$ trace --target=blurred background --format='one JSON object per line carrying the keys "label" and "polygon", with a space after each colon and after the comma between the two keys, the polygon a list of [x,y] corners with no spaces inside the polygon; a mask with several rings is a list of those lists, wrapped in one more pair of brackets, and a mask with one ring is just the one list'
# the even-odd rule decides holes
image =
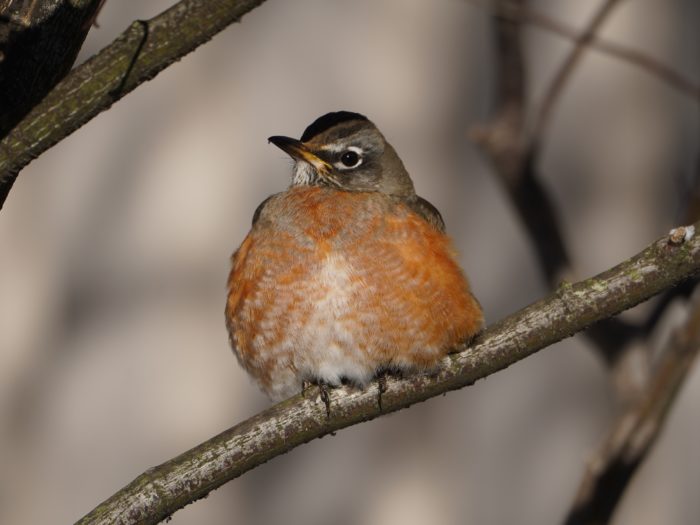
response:
{"label": "blurred background", "polygon": [[[31,164],[19,178],[0,215],[0,522],[8,524],[72,523],[146,469],[167,460],[261,410],[270,404],[238,366],[228,345],[222,312],[230,255],[245,236],[258,203],[289,185],[291,161],[265,139],[274,134],[299,136],[307,124],[325,112],[342,109],[364,113],[374,121],[401,155],[420,194],[440,209],[490,324],[548,293],[527,234],[486,159],[468,139],[469,130],[490,118],[495,94],[492,22],[487,11],[466,0],[269,0],[208,43],[142,86]],[[607,367],[586,340],[577,335],[473,386],[314,442],[261,466],[175,514],[170,524],[555,524],[566,515],[587,463],[619,411]],[[579,278],[595,274],[638,252],[681,220],[686,183],[697,174],[700,119],[697,102],[642,70],[591,49],[579,65],[557,105],[539,165],[541,177],[553,197]],[[700,465],[695,450],[700,442],[700,370],[696,368],[686,382],[657,445],[632,482],[615,517],[615,524],[695,524],[700,514]],[[700,4],[695,0],[636,0],[622,2],[599,33],[604,38],[638,49],[700,83]],[[530,25],[526,32],[529,101],[534,108],[572,43]],[[134,19],[148,19],[175,2],[154,0],[147,2],[107,2],[81,53],[80,62],[108,44]],[[540,0],[531,6],[581,31],[600,3],[592,0]],[[651,342],[658,346],[683,317],[681,304],[669,310]]]}

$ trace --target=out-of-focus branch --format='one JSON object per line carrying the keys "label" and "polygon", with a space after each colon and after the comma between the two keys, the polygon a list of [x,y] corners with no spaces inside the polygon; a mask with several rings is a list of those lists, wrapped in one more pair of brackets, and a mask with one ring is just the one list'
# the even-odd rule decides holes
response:
{"label": "out-of-focus branch", "polygon": [[[638,67],[672,87],[699,101],[700,101],[700,86],[684,75],[666,64],[642,52],[624,45],[598,37],[594,35],[588,42],[589,48],[632,65]],[[467,0],[471,3],[485,9],[496,8],[495,15],[535,26],[577,43],[581,42],[583,36],[578,30],[555,19],[535,9],[523,7],[514,1],[503,1],[495,4],[489,0]]]}
{"label": "out-of-focus branch", "polygon": [[[525,125],[525,68],[520,34],[521,30],[521,19],[508,17],[495,17],[495,28],[498,81],[500,85],[495,115],[491,121],[472,130],[471,137],[481,148],[493,164],[495,173],[503,183],[523,222],[535,248],[539,263],[547,282],[553,287],[570,268],[570,259],[554,206],[537,173],[537,161],[540,137],[528,135]],[[586,335],[596,346],[605,360],[610,363],[615,362],[627,343],[643,333],[640,328],[621,319],[610,319],[597,324],[587,331]],[[543,120],[551,109],[567,78],[582,52],[582,48],[572,52],[563,64],[548,92],[550,96],[548,105],[542,109]],[[583,45],[595,36],[595,31],[603,22],[617,0],[607,0],[592,21],[581,40]],[[526,1],[501,0],[496,3],[498,13],[503,5],[513,9],[525,9]]]}
{"label": "out-of-focus branch", "polygon": [[546,92],[535,120],[533,131],[531,138],[535,149],[546,133],[552,112],[561,95],[568,80],[596,35],[615,7],[619,5],[621,0],[604,0],[582,34],[577,40],[573,48],[557,71]]}
{"label": "out-of-focus branch", "polygon": [[621,312],[700,271],[700,236],[688,236],[675,243],[668,237],[662,238],[634,257],[594,277],[578,283],[562,285],[556,292],[512,315],[486,330],[470,347],[447,357],[435,374],[388,379],[379,406],[377,384],[359,392],[345,387],[333,390],[329,417],[322,402],[297,396],[270,408],[175,458],[144,473],[80,520],[78,524],[154,524],[166,518],[180,508],[204,496],[228,481],[300,445],[338,430],[469,385],[597,322]]}
{"label": "out-of-focus branch", "polygon": [[[476,127],[471,132],[471,137],[482,149],[492,163],[496,174],[505,187],[526,227],[545,277],[549,285],[555,285],[569,264],[569,258],[559,226],[559,222],[548,194],[541,184],[536,174],[534,152],[527,149],[528,143],[525,127],[525,68],[521,43],[520,20],[496,18],[494,29],[495,33],[498,92],[494,116],[489,123]],[[518,0],[515,5],[524,5],[524,0]]]}
{"label": "out-of-focus branch", "polygon": [[700,152],[698,152],[692,172],[688,178],[687,182],[682,189],[682,193],[685,198],[684,208],[682,215],[683,222],[690,223],[700,219]]}
{"label": "out-of-focus branch", "polygon": [[136,21],[112,43],[95,56],[67,75],[0,143],[0,207],[18,172],[33,159],[77,129],[142,83],[152,78],[162,70],[213,37],[217,33],[263,2],[265,0],[182,0],[163,13],[147,21]]}
{"label": "out-of-focus branch", "polygon": [[[686,377],[700,350],[700,294],[696,293],[686,322],[674,332],[642,389],[637,389],[634,399],[613,425],[609,434],[594,457],[590,460],[572,507],[565,521],[566,525],[591,525],[609,522],[631,479],[650,451],[661,431],[676,394]],[[648,318],[641,327],[644,336],[649,335],[671,302],[679,298],[686,298],[692,295],[698,280],[691,278],[662,293]],[[692,221],[700,219],[697,197],[700,192],[700,169],[691,179],[686,190],[688,201],[684,216]],[[686,231],[682,229],[672,230],[672,236],[679,240]]]}
{"label": "out-of-focus branch", "polygon": [[[590,48],[639,68],[662,81],[700,102],[700,86],[676,70],[652,57],[632,48],[593,35],[588,42]],[[503,2],[498,4],[498,16],[505,17],[518,20],[546,30],[576,43],[582,42],[583,36],[574,28],[554,19],[546,14],[531,8],[527,9],[512,2]],[[469,0],[485,7],[491,6],[493,2],[479,2],[475,0]]]}
{"label": "out-of-focus branch", "polygon": [[663,353],[647,389],[634,406],[621,415],[597,454],[590,462],[570,512],[565,521],[566,525],[590,525],[608,523],[630,480],[660,434],[676,395],[700,351],[700,296],[695,296],[687,322],[675,331]]}
{"label": "out-of-focus branch", "polygon": [[[570,268],[564,239],[559,229],[555,211],[536,172],[536,164],[552,110],[587,46],[594,40],[597,31],[619,1],[605,0],[555,76],[545,96],[529,135],[525,128],[525,98],[523,92],[525,74],[518,32],[521,17],[496,17],[496,32],[498,71],[501,86],[497,109],[491,122],[474,130],[471,135],[492,162],[495,172],[503,182],[518,210],[537,251],[541,269],[552,287],[562,272]],[[664,364],[653,380],[634,410],[626,415],[616,428],[585,479],[568,523],[604,523],[612,513],[631,477],[651,446],[672,401],[669,391],[682,380],[683,373],[671,367],[690,366],[685,360],[677,359]],[[690,294],[695,284],[694,279],[689,279],[680,287],[666,291],[648,319],[638,325],[628,323],[620,319],[606,319],[589,328],[586,334],[607,361],[621,393],[628,387],[630,360],[630,341],[649,334],[669,303],[679,295]],[[497,9],[507,6],[518,11],[525,10],[525,1],[500,0]],[[675,236],[684,235],[688,230],[677,229]],[[630,453],[634,444],[636,454]]]}

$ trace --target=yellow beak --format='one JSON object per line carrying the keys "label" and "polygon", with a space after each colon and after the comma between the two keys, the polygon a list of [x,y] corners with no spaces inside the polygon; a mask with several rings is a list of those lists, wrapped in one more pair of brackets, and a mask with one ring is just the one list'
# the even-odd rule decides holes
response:
{"label": "yellow beak", "polygon": [[307,162],[317,170],[319,174],[324,175],[331,171],[332,166],[311,152],[303,142],[289,137],[281,136],[272,136],[267,140],[271,143],[277,146],[296,160],[301,160]]}

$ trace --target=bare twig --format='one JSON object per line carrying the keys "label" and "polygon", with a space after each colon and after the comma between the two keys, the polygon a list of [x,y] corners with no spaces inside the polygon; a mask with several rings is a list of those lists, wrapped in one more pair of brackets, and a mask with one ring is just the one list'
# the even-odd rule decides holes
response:
{"label": "bare twig", "polygon": [[[679,215],[682,223],[687,224],[693,223],[700,220],[700,154],[698,154],[694,168],[686,183],[682,189],[681,203]],[[686,281],[660,295],[653,308],[641,327],[643,335],[649,335],[662,317],[667,307],[674,301],[679,298],[684,299],[690,297],[697,284],[697,279],[690,279]]]}
{"label": "bare twig", "polygon": [[619,5],[621,0],[604,0],[579,38],[559,68],[545,93],[538,113],[535,119],[531,140],[533,144],[532,148],[536,149],[546,133],[552,112],[569,78],[595,36],[615,7]]}
{"label": "bare twig", "polygon": [[[589,42],[590,48],[639,68],[669,85],[700,102],[700,86],[679,72],[662,62],[633,48],[604,39],[594,35]],[[512,1],[497,3],[498,16],[518,20],[545,30],[574,42],[580,42],[582,37],[578,30],[559,21],[537,10],[530,8],[525,8]],[[470,2],[485,8],[491,8],[493,2],[488,1],[470,0]]]}
{"label": "bare twig", "polygon": [[[496,17],[495,30],[497,49],[498,77],[500,85],[498,103],[494,118],[490,123],[477,127],[471,132],[471,137],[482,149],[493,164],[495,173],[503,183],[523,222],[534,246],[544,276],[549,286],[554,287],[566,272],[570,270],[570,260],[555,208],[537,173],[536,161],[539,153],[539,137],[529,139],[525,127],[525,69],[520,35],[521,21],[517,18]],[[595,344],[603,358],[610,364],[616,362],[627,343],[643,334],[642,329],[621,319],[609,319],[595,325],[586,332],[586,336]],[[554,78],[560,87],[550,87],[549,91],[555,99],[567,77],[581,53],[572,53]],[[612,7],[600,10],[586,33],[592,38],[595,33],[593,25],[598,26]],[[496,5],[498,10],[504,5],[514,9],[524,9],[525,1],[500,0]]]}
{"label": "bare twig", "polygon": [[[666,417],[671,408],[675,394],[684,380],[700,348],[700,295],[696,294],[686,324],[675,331],[643,389],[636,392],[635,399],[613,425],[607,438],[589,464],[570,512],[566,519],[566,525],[582,525],[604,523],[608,522],[634,474],[649,452],[662,428]],[[690,297],[696,287],[697,279],[689,278],[673,288],[663,292],[641,329],[644,336],[649,335],[671,302],[677,299]],[[697,221],[700,217],[695,199],[700,188],[700,177],[694,177],[690,184],[688,205],[684,215]],[[687,232],[680,228],[673,231],[674,237],[679,238]]]}
{"label": "bare twig", "polygon": [[[565,269],[569,267],[569,257],[559,226],[559,222],[553,205],[535,172],[534,152],[528,151],[525,127],[525,68],[521,43],[520,22],[516,20],[497,18],[495,22],[495,39],[496,43],[498,91],[497,106],[493,119],[487,124],[473,128],[471,138],[480,146],[492,163],[496,173],[508,192],[526,227],[547,282],[552,286],[556,284]],[[524,0],[519,0],[515,5],[522,5]]]}
{"label": "bare twig", "polygon": [[664,352],[648,388],[639,401],[618,419],[600,450],[588,465],[587,471],[578,491],[573,507],[565,522],[568,525],[588,525],[608,523],[618,502],[633,476],[661,432],[675,397],[700,351],[700,297],[695,297],[687,322],[675,331]]}
{"label": "bare twig", "polygon": [[182,0],[152,20],[135,22],[111,44],[95,56],[67,75],[0,143],[0,207],[4,201],[1,188],[10,186],[21,169],[39,155],[77,129],[142,83],[152,78],[169,65],[190,52],[251,10],[264,2],[264,0]]}
{"label": "bare twig", "polygon": [[378,407],[376,383],[364,391],[355,391],[345,387],[332,391],[331,410],[328,417],[323,403],[296,396],[271,408],[169,461],[144,473],[80,520],[78,524],[155,524],[183,506],[202,497],[228,481],[300,445],[343,428],[398,410],[447,392],[467,386],[597,322],[634,305],[700,271],[700,236],[695,236],[680,244],[672,244],[668,236],[660,239],[636,256],[597,276],[578,283],[562,285],[555,293],[529,306],[491,327],[469,348],[446,357],[436,374],[387,379],[382,396],[382,409]]}
{"label": "bare twig", "polygon": [[[492,123],[478,132],[475,137],[492,160],[497,173],[506,183],[506,187],[534,241],[544,273],[552,286],[558,273],[568,266],[564,241],[555,221],[555,214],[546,197],[546,189],[537,182],[535,166],[549,116],[567,80],[580,58],[584,48],[594,37],[596,31],[615,5],[616,1],[607,1],[601,8],[556,75],[547,93],[531,137],[525,140],[526,133],[523,128],[524,98],[521,91],[502,89],[499,109]],[[670,374],[675,382],[683,381],[681,372],[667,371],[663,366],[637,408],[638,412],[630,412],[617,426],[582,484],[576,504],[569,518],[569,525],[584,523],[604,523],[612,514],[629,480],[653,443],[672,398],[665,389],[674,387],[663,379]],[[666,292],[647,320],[639,325],[634,325],[619,319],[608,319],[591,327],[586,333],[610,364],[612,374],[620,380],[619,385],[624,386],[628,373],[627,360],[621,360],[632,340],[650,333],[668,304],[680,294],[690,294],[695,284],[695,280],[686,280],[682,286]],[[517,36],[506,40],[498,35],[500,71],[506,85],[523,85],[525,69],[522,64],[522,54]],[[512,34],[512,26],[498,21],[497,32]],[[538,224],[537,219],[543,213],[552,224],[548,228]],[[630,458],[631,442],[637,443],[637,454]],[[507,4],[522,9],[522,4],[504,1],[498,5]],[[689,362],[680,359],[676,367],[689,366]],[[505,119],[503,115],[519,115],[518,119]],[[522,189],[529,186],[534,197]],[[552,253],[550,246],[562,246]],[[513,60],[519,60],[517,67],[512,67]],[[517,23],[517,18],[510,18],[513,24]],[[659,408],[654,411],[649,406]]]}

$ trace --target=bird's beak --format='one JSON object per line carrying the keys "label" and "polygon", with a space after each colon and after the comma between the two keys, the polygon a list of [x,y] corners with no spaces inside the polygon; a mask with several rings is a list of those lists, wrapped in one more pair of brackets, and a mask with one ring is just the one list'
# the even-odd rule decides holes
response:
{"label": "bird's beak", "polygon": [[332,168],[330,164],[320,158],[316,155],[301,141],[285,136],[273,136],[268,138],[269,142],[275,145],[291,156],[294,160],[301,160],[306,162],[315,168],[318,173],[324,175],[330,172]]}

